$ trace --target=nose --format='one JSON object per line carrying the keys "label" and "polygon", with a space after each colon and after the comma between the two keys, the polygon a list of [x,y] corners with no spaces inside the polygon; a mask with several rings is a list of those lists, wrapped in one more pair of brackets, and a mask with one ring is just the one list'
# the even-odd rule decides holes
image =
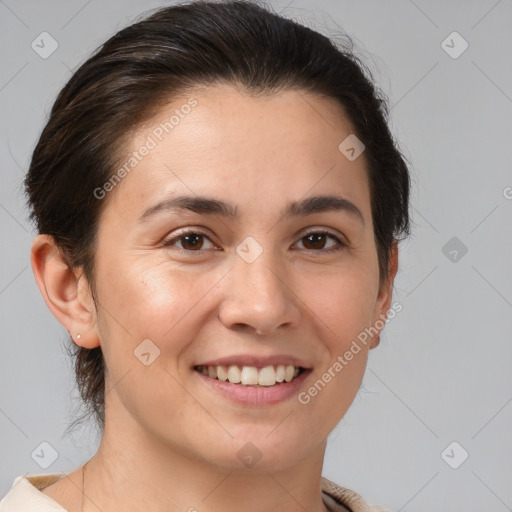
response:
{"label": "nose", "polygon": [[257,334],[264,335],[275,334],[286,328],[291,329],[297,326],[299,321],[301,300],[293,290],[292,278],[265,253],[250,264],[240,258],[235,259],[234,267],[228,275],[225,284],[225,296],[219,308],[219,320],[227,329],[244,331],[253,331]]}

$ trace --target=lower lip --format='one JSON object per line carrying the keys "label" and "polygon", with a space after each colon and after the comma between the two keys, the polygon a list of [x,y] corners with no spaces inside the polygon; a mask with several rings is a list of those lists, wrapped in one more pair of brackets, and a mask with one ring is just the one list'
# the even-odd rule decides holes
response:
{"label": "lower lip", "polygon": [[209,377],[195,370],[194,371],[201,379],[201,381],[208,385],[212,389],[216,391],[237,403],[247,405],[260,406],[278,403],[286,400],[292,396],[298,393],[301,386],[312,370],[308,368],[290,382],[285,382],[267,387],[258,387],[244,386],[240,384],[232,384],[226,381],[220,381]]}

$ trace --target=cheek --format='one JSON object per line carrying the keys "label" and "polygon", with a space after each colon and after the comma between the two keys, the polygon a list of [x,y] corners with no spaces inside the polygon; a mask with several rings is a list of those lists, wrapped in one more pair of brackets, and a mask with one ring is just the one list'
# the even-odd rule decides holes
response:
{"label": "cheek", "polygon": [[[101,330],[102,348],[112,381],[117,382],[129,369],[134,369],[133,378],[144,366],[135,356],[146,344],[159,356],[151,366],[160,366],[181,374],[188,371],[186,354],[189,347],[199,335],[201,330],[212,314],[212,305],[216,299],[215,284],[219,282],[224,274],[221,270],[201,273],[184,271],[166,261],[147,260],[141,262],[139,257],[139,261],[129,265],[128,261],[122,266],[110,266],[111,272],[107,283],[99,291],[103,308],[100,315],[107,328]],[[144,382],[149,383],[144,375],[140,375],[144,388]],[[107,271],[106,264],[102,270]]]}
{"label": "cheek", "polygon": [[355,271],[339,274],[323,281],[323,285],[315,288],[308,295],[307,305],[317,314],[316,332],[327,351],[316,373],[316,377],[298,398],[299,406],[309,412],[308,416],[314,428],[326,435],[341,419],[352,403],[360,387],[366,369],[369,345],[358,338],[371,323],[374,299],[373,294],[375,289],[372,280]]}
{"label": "cheek", "polygon": [[331,348],[339,352],[365,329],[372,321],[377,293],[377,275],[373,276],[367,267],[355,265],[346,265],[313,280],[307,280],[303,283],[304,287],[301,296],[306,297],[305,303],[314,313],[318,320],[318,324],[324,327],[330,341]]}
{"label": "cheek", "polygon": [[109,308],[110,316],[109,323],[116,321],[134,336],[154,337],[160,340],[170,331],[174,329],[207,291],[210,280],[204,276],[201,280],[164,263],[155,262],[148,256],[147,261],[130,264],[128,260],[121,266],[110,265],[110,270],[104,267],[105,273],[109,274],[108,285],[103,287],[102,296],[105,306]]}
{"label": "cheek", "polygon": [[200,414],[200,410],[181,389],[174,378],[181,380],[190,368],[178,367],[181,356],[196,336],[203,321],[197,317],[203,310],[200,306],[201,300],[212,286],[210,278],[205,277],[196,279],[164,264],[149,263],[149,258],[147,263],[121,266],[103,265],[101,270],[108,276],[98,293],[101,298],[100,319],[105,326],[102,330],[102,349],[106,360],[108,386],[117,390],[111,396],[112,400],[120,400],[125,408],[142,424],[147,422],[147,428],[158,418],[158,422],[179,424],[184,417],[193,418]]}

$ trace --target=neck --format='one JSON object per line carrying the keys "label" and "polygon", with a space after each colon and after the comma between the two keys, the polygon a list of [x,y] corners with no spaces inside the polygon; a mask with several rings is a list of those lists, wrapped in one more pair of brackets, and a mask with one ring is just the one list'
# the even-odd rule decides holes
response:
{"label": "neck", "polygon": [[249,503],[252,510],[277,510],[291,512],[325,512],[327,508],[322,500],[320,485],[323,462],[326,445],[325,441],[290,467],[275,472],[271,469],[258,470],[256,466],[249,469],[242,466],[223,467],[199,458],[195,458],[178,446],[173,446],[150,437],[139,428],[127,428],[127,426],[106,421],[105,430],[97,453],[88,463],[86,468],[84,510],[92,510],[92,507],[110,511],[139,512],[141,508],[153,512],[187,511],[192,512],[234,512],[246,508]]}

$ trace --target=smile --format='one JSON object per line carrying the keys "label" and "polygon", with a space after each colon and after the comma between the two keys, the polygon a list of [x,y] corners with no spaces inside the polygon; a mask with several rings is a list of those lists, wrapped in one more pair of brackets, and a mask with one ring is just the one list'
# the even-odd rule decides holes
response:
{"label": "smile", "polygon": [[263,387],[267,387],[286,382],[290,382],[301,374],[305,369],[301,367],[296,367],[292,365],[281,365],[271,365],[258,369],[256,366],[220,365],[211,366],[201,365],[194,367],[195,370],[212,379],[244,386]]}

